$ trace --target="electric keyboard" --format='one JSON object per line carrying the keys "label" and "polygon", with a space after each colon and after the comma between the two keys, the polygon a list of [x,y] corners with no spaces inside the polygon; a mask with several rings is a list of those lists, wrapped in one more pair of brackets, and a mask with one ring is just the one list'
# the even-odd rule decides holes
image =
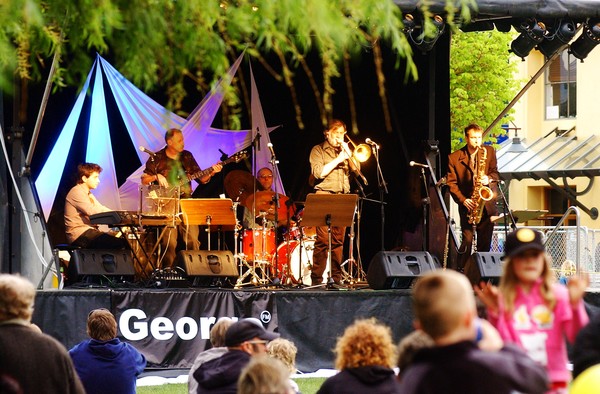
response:
{"label": "electric keyboard", "polygon": [[90,219],[91,223],[96,225],[123,226],[128,226],[135,225],[139,224],[139,216],[137,211],[108,211],[90,215]]}

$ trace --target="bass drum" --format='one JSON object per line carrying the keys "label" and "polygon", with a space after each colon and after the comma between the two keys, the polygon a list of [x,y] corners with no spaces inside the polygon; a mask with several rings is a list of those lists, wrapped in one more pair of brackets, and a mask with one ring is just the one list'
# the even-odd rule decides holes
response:
{"label": "bass drum", "polygon": [[[281,243],[277,249],[277,260],[273,257],[271,268],[272,277],[279,277],[284,284],[288,276],[288,265],[291,273],[289,277],[293,283],[299,283],[301,278],[303,285],[313,285],[311,279],[311,271],[314,246],[315,241],[311,239],[301,241],[297,240],[292,240]],[[327,276],[327,269],[323,274],[323,279],[322,283],[326,282]],[[277,263],[277,273],[274,268]]]}

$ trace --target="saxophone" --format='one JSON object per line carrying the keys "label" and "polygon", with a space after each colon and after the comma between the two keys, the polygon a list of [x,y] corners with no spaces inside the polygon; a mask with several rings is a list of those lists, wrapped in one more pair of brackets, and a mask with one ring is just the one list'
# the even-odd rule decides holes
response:
{"label": "saxophone", "polygon": [[481,220],[485,203],[493,198],[494,195],[492,190],[488,187],[482,184],[482,179],[485,174],[485,166],[487,158],[487,150],[483,147],[478,147],[478,150],[482,148],[483,152],[480,158],[478,165],[478,172],[475,179],[474,188],[471,198],[476,204],[476,208],[469,212],[468,223],[476,226]]}

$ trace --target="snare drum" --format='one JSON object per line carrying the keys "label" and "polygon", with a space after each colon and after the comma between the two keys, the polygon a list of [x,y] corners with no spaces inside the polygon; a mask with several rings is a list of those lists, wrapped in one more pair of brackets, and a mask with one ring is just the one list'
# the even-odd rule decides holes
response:
{"label": "snare drum", "polygon": [[261,260],[270,261],[276,250],[276,240],[275,231],[271,228],[258,228],[254,229],[245,229],[243,232],[242,252],[247,256],[248,261]]}
{"label": "snare drum", "polygon": [[[271,272],[272,276],[281,278],[283,283],[287,277],[288,264],[290,270],[292,283],[298,283],[302,278],[302,283],[306,285],[311,285],[311,269],[314,246],[315,240],[291,240],[282,243],[278,246],[276,255],[277,259],[273,256]],[[327,278],[326,270],[323,275],[323,283]],[[277,262],[277,274],[274,270]]]}

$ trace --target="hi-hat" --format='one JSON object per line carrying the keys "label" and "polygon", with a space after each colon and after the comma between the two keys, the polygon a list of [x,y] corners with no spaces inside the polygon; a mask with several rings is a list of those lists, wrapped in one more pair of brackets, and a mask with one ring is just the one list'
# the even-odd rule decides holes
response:
{"label": "hi-hat", "polygon": [[241,170],[232,170],[225,176],[224,183],[226,193],[228,197],[234,201],[238,201],[244,206],[248,196],[252,195],[253,189],[254,189],[255,179],[249,172]]}
{"label": "hi-hat", "polygon": [[[275,220],[275,209],[276,207],[274,199],[276,193],[272,191],[258,191],[255,198],[251,193],[247,198],[244,205],[251,210],[255,200],[256,202],[256,215],[259,216],[261,211],[266,212],[265,218],[268,220]],[[286,203],[289,199],[288,197],[278,193],[279,201],[279,208],[277,211],[279,223],[286,222],[288,218],[288,212],[290,217],[294,215],[294,206],[289,207]]]}

